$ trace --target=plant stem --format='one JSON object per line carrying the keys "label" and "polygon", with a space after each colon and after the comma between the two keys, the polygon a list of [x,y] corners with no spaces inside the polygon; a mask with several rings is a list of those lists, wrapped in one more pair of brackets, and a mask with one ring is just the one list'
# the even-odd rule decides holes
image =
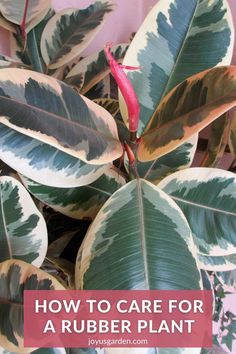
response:
{"label": "plant stem", "polygon": [[135,163],[129,165],[129,170],[130,178],[131,180],[135,179],[139,179],[140,178],[138,172],[136,164],[136,162],[133,162]]}
{"label": "plant stem", "polygon": [[136,142],[137,136],[137,131],[133,132],[130,132],[130,142],[132,142],[132,143]]}
{"label": "plant stem", "polygon": [[[125,142],[124,143],[124,148],[126,152],[129,162],[129,176],[131,180],[139,178],[139,177],[136,165],[136,160],[135,155],[131,147]],[[135,147],[135,144],[131,144],[134,145]]]}

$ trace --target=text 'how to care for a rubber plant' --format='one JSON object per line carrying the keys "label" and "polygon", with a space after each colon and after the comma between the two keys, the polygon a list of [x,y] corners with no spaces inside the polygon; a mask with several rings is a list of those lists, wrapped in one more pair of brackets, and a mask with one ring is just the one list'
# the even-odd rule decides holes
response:
{"label": "text 'how to care for a rubber plant'", "polygon": [[211,347],[212,343],[212,299],[210,291],[131,291],[88,291],[25,291],[25,310],[24,314],[25,342],[25,347],[53,347],[70,346],[87,348],[97,346],[130,347],[134,345],[138,347],[148,347],[152,346],[167,347]]}

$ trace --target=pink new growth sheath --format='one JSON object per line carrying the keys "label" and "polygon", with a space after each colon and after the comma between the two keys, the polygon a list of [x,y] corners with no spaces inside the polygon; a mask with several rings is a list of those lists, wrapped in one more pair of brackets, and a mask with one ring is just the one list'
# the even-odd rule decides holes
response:
{"label": "pink new growth sheath", "polygon": [[111,45],[110,43],[107,43],[104,50],[107,59],[113,76],[114,77],[126,103],[128,111],[129,127],[130,132],[136,132],[138,128],[139,118],[140,112],[140,108],[137,96],[131,83],[123,70],[123,69],[134,70],[139,70],[141,67],[135,67],[122,65],[117,62],[113,57],[110,51]]}

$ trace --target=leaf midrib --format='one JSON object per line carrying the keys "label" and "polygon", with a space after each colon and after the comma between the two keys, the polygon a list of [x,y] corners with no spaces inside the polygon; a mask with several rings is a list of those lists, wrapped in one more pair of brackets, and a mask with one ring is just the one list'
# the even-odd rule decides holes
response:
{"label": "leaf midrib", "polygon": [[[197,2],[200,0],[197,0],[196,3],[195,9],[194,9],[191,21],[190,20],[189,25],[185,35],[183,39],[181,47],[177,56],[175,60],[174,66],[173,67],[170,73],[169,77],[167,81],[166,86],[161,97],[160,101],[160,103],[163,98],[168,92],[167,90],[172,78],[174,72],[178,64],[182,53],[185,46],[186,39],[187,39],[195,17],[199,3]],[[154,113],[155,115],[155,112]]]}
{"label": "leaf midrib", "polygon": [[144,269],[144,273],[145,289],[148,290],[150,289],[149,278],[148,264],[147,249],[145,235],[145,231],[144,214],[144,210],[142,192],[141,181],[139,178],[137,181],[137,191],[138,207],[140,223],[140,237],[141,247],[143,258]]}
{"label": "leaf midrib", "polygon": [[169,76],[162,94],[157,105],[155,110],[153,111],[152,115],[148,121],[143,129],[143,131],[145,131],[147,127],[159,106],[162,100],[168,93],[168,88],[170,83],[172,79],[173,74],[177,66],[177,64],[179,61],[181,54],[183,51],[185,44],[186,40],[188,37],[188,35],[192,26],[193,21],[197,10],[198,4],[198,0],[197,0],[195,9],[193,13],[192,18],[190,22],[187,30],[182,42],[181,47],[179,50],[179,52],[176,57],[175,62],[171,71],[169,74]]}
{"label": "leaf midrib", "polygon": [[[37,112],[37,111],[50,116],[54,117],[59,120],[63,121],[66,124],[70,124],[83,129],[94,132],[104,138],[112,140],[116,142],[120,142],[111,135],[109,136],[103,133],[99,130],[96,130],[90,127],[85,126],[80,123],[76,122],[73,120],[64,118],[64,117],[48,111],[42,109],[36,106],[33,106],[27,103],[22,102],[8,97],[2,96],[0,96],[0,101],[3,100],[10,101],[28,108],[32,111],[32,110]],[[20,128],[25,130],[27,129],[25,126],[21,127],[9,121],[9,123],[13,125],[17,128]],[[29,129],[29,130],[41,133],[42,134],[48,136],[47,133]],[[1,121],[1,117],[0,116],[0,120],[3,124],[5,123]],[[9,117],[6,114],[5,117]],[[38,121],[38,119],[40,118],[36,117]],[[53,135],[52,137],[56,139]]]}
{"label": "leaf midrib", "polygon": [[[161,129],[166,128],[179,121],[180,120],[185,120],[188,116],[190,114],[196,114],[200,111],[206,108],[210,108],[210,106],[217,104],[217,103],[222,101],[222,99],[226,98],[226,97],[234,101],[236,101],[236,92],[235,95],[231,94],[226,94],[222,96],[218,96],[216,99],[208,101],[207,103],[187,112],[184,114],[177,117],[172,120],[170,120],[163,124],[155,127],[150,130],[146,129],[148,130],[141,136],[141,141],[145,137],[152,134]],[[234,103],[232,102],[229,102],[222,104],[225,108],[225,110],[218,115],[218,117],[214,116],[213,121],[229,110],[229,108],[224,106]],[[205,117],[205,118],[190,126],[188,125],[185,127],[190,128],[194,127],[199,124],[200,124],[206,120],[208,118],[209,114]],[[235,76],[234,74],[233,79],[235,82]],[[165,104],[165,107],[168,103],[168,100]],[[204,77],[202,77],[203,81]],[[207,125],[209,124],[211,123],[207,123]],[[192,134],[193,135],[196,133]]]}
{"label": "leaf midrib", "polygon": [[176,201],[178,201],[184,204],[187,204],[193,206],[197,208],[205,209],[211,211],[229,215],[234,216],[236,217],[236,211],[235,213],[221,209],[217,208],[214,208],[208,205],[204,204],[196,203],[196,202],[181,198],[176,196],[172,194],[169,195]]}
{"label": "leaf midrib", "polygon": [[[193,23],[194,18],[197,10],[198,4],[197,2],[194,10],[192,18],[190,22],[184,38],[182,42],[182,44],[178,54],[176,58],[175,63],[169,75],[168,79],[166,83],[165,89],[164,89],[158,104],[157,109],[159,105],[168,92],[167,90],[170,83],[172,79],[172,76],[176,68],[185,45],[185,43]],[[146,172],[144,178],[146,179],[154,166],[157,160],[156,158]],[[144,129],[145,131],[145,129],[152,118],[153,117],[151,117],[146,125]],[[156,110],[155,110],[152,115],[152,116],[155,115]]]}
{"label": "leaf midrib", "polygon": [[[109,197],[113,194],[111,193],[106,191],[97,187],[96,187],[89,185],[84,185],[86,186],[77,187],[73,187],[70,189],[77,188],[82,188],[90,190],[93,190],[99,193],[107,195]],[[32,185],[32,189],[30,185],[28,185],[29,190],[36,195],[41,194],[43,193],[40,190],[41,186],[36,186],[36,191],[34,190],[35,186],[36,185]],[[48,195],[50,198],[50,191],[44,194]],[[56,187],[54,188],[58,189],[60,188]],[[37,191],[37,188],[39,188],[39,191]],[[73,204],[75,204],[74,202]]]}

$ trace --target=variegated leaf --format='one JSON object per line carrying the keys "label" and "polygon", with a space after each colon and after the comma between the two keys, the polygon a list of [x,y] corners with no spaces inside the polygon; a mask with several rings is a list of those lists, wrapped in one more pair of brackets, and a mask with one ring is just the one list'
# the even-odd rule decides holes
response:
{"label": "variegated leaf", "polygon": [[230,129],[229,140],[229,147],[231,152],[236,159],[236,112],[234,112],[234,114],[232,118]]}
{"label": "variegated leaf", "polygon": [[20,33],[16,33],[10,34],[10,46],[11,56],[17,60],[21,61],[25,64],[29,66],[34,70],[42,73],[46,71],[46,66],[43,60],[41,53],[40,46],[40,42],[43,31],[47,23],[51,17],[55,14],[54,10],[49,9],[40,23],[29,31],[27,35],[27,40],[25,44]]}
{"label": "variegated leaf", "polygon": [[16,33],[16,28],[17,26],[7,20],[0,14],[0,27],[4,28],[5,29],[10,32]]}
{"label": "variegated leaf", "polygon": [[3,176],[4,177],[0,177],[0,242],[0,263],[8,259],[19,259],[39,267],[43,263],[47,250],[47,230],[45,221],[33,202],[29,194],[23,186],[15,178]]}
{"label": "variegated leaf", "polygon": [[236,266],[235,269],[230,271],[222,272],[216,272],[216,275],[217,277],[223,285],[232,287],[236,288]]}
{"label": "variegated leaf", "polygon": [[41,43],[41,51],[45,62],[50,69],[55,69],[67,63],[80,54],[89,44],[94,38],[100,30],[102,25],[104,24],[105,15],[111,11],[112,7],[109,1],[100,0],[96,2],[85,9],[81,10],[69,9],[63,10],[55,15],[48,23],[43,32]]}
{"label": "variegated leaf", "polygon": [[70,217],[77,219],[93,219],[104,203],[115,191],[125,184],[125,180],[114,170],[111,167],[106,173],[93,183],[83,187],[73,188],[59,188],[46,186],[25,178],[22,176],[23,183],[29,191],[31,193],[37,198],[54,209]]}
{"label": "variegated leaf", "polygon": [[221,272],[229,271],[232,270],[236,269],[236,253],[230,254],[231,255],[219,256],[209,256],[198,253],[197,256],[199,267],[208,271]]}
{"label": "variegated leaf", "polygon": [[[24,0],[19,0],[17,1],[17,5],[16,7],[16,2],[13,0],[1,0],[0,3],[0,11],[5,18],[11,22],[20,25],[22,21],[24,14],[25,7],[26,1]],[[30,21],[35,20],[42,12],[47,10],[50,8],[51,4],[51,0],[30,0],[28,6],[26,18],[26,24],[30,23]],[[38,23],[40,22],[41,18],[39,18]]]}
{"label": "variegated leaf", "polygon": [[226,113],[219,118],[211,124],[211,130],[209,136],[207,150],[201,164],[201,167],[217,167],[224,154],[226,146],[228,142],[230,124],[229,113]]}
{"label": "variegated leaf", "polygon": [[[204,290],[212,290],[212,296],[214,296],[214,291],[212,282],[211,277],[208,273],[207,271],[203,270],[201,270],[201,274],[203,283]],[[215,305],[213,304],[212,304],[213,306]]]}
{"label": "variegated leaf", "polygon": [[86,93],[86,97],[87,97],[92,100],[96,100],[98,98],[109,98],[116,99],[117,97],[117,86],[115,83],[115,96],[113,93],[113,88],[111,84],[112,75],[108,75],[101,81],[93,87]]}
{"label": "variegated leaf", "polygon": [[[55,13],[55,12],[51,6],[52,6],[52,1],[50,0],[50,6],[46,8],[43,8],[41,12],[26,25],[26,31],[28,35],[32,29],[36,27],[40,24],[45,21],[45,19],[49,20],[48,14],[54,15]],[[38,44],[39,48],[40,46],[40,41]]]}
{"label": "variegated leaf", "polygon": [[65,152],[86,162],[94,164],[104,164],[110,162],[119,157],[122,153],[122,148],[121,144],[118,140],[117,129],[114,119],[108,112],[85,97],[76,94],[74,90],[65,84],[45,75],[26,70],[16,69],[2,69],[0,81],[0,122],[17,131],[53,146],[60,150]]}
{"label": "variegated leaf", "polygon": [[129,183],[113,194],[100,211],[90,227],[77,256],[75,281],[77,289],[201,289],[202,285],[199,271],[195,259],[195,250],[190,230],[185,218],[175,203],[161,190],[145,180],[138,179]]}
{"label": "variegated leaf", "polygon": [[101,106],[107,110],[114,118],[119,114],[119,104],[118,100],[109,98],[98,98],[93,100],[95,103]]}
{"label": "variegated leaf", "polygon": [[236,105],[236,66],[230,66],[228,67],[219,67],[211,69],[195,75],[184,81],[170,92],[162,101],[154,113],[141,138],[138,150],[138,159],[141,161],[149,161],[162,156],[173,150],[216,119]]}
{"label": "variegated leaf", "polygon": [[183,144],[176,149],[165,155],[153,161],[146,162],[144,163],[137,161],[137,168],[139,176],[155,184],[159,183],[160,181],[168,175],[182,169],[189,167],[192,163],[195,154],[197,143],[198,138],[195,134],[189,141]]}
{"label": "variegated leaf", "polygon": [[23,68],[26,66],[23,63],[16,61],[10,57],[4,55],[0,55],[0,66],[1,70],[3,68]]}
{"label": "variegated leaf", "polygon": [[[95,85],[106,77],[110,72],[109,64],[108,63],[103,50],[99,52],[89,56],[80,61],[77,65],[75,65],[66,77],[65,81],[69,84],[78,87],[77,82],[83,78],[83,83],[82,88],[80,92],[84,94],[88,91]],[[111,52],[114,57],[117,61],[121,61],[124,57],[125,54],[128,48],[128,44],[119,44],[111,47]]]}
{"label": "variegated leaf", "polygon": [[26,353],[32,351],[30,348],[24,348],[23,317],[23,297],[24,289],[31,290],[64,290],[64,287],[55,279],[53,277],[29,264],[19,260],[9,260],[4,262],[0,263],[0,310],[1,314],[0,321],[0,346],[13,353]]}
{"label": "variegated leaf", "polygon": [[107,98],[98,98],[93,100],[93,101],[107,110],[113,117],[115,119],[118,131],[119,139],[122,142],[129,141],[130,137],[130,133],[121,116],[119,106],[119,102],[117,99]]}
{"label": "variegated leaf", "polygon": [[[163,98],[169,91],[188,77],[207,69],[217,65],[229,65],[231,61],[233,51],[234,33],[234,28],[229,8],[226,0],[160,0],[153,8],[136,34],[128,50],[124,60],[124,64],[141,66],[143,68],[139,71],[128,71],[128,76],[132,83],[137,93],[141,107],[141,120],[139,128],[140,135]],[[122,111],[124,111],[124,102],[121,100]],[[126,114],[124,113],[124,119],[126,119]]]}
{"label": "variegated leaf", "polygon": [[5,349],[0,347],[0,354],[14,354]]}
{"label": "variegated leaf", "polygon": [[204,256],[218,257],[235,255],[236,251],[236,177],[233,173],[219,169],[205,168],[193,168],[177,172],[165,178],[158,186],[175,200],[185,215],[191,228],[196,245],[198,249],[198,253]]}
{"label": "variegated leaf", "polygon": [[100,177],[107,169],[109,165],[93,165],[87,164],[76,158],[63,152],[58,150],[50,145],[46,144],[22,134],[0,123],[0,159],[18,172],[38,183],[54,187],[76,187],[90,184]]}

